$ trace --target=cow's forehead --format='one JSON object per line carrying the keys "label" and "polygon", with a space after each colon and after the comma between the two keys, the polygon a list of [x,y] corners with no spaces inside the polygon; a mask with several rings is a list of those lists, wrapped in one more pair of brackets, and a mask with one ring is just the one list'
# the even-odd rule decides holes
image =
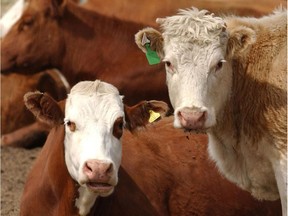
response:
{"label": "cow's forehead", "polygon": [[124,116],[124,110],[123,105],[122,98],[119,94],[118,90],[113,86],[109,84],[102,82],[94,82],[84,81],[86,82],[81,82],[72,88],[71,92],[68,96],[66,103],[65,112],[65,118],[71,120],[83,121],[87,121],[87,119],[98,120],[102,119],[107,122],[111,122],[120,116]]}
{"label": "cow's forehead", "polygon": [[216,41],[220,41],[221,38],[226,36],[226,32],[224,31],[226,27],[224,20],[209,13],[205,10],[199,10],[195,8],[185,10],[180,10],[177,15],[158,20],[162,29],[165,43],[173,43],[177,42],[186,43],[192,43],[202,45],[206,45],[210,43],[214,43]]}

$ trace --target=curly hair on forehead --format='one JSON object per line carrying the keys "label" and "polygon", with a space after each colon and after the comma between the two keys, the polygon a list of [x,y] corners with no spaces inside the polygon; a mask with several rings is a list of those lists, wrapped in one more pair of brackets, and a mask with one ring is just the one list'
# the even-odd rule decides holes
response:
{"label": "curly hair on forehead", "polygon": [[184,9],[180,9],[177,15],[164,18],[158,18],[157,22],[161,27],[163,31],[163,36],[171,37],[180,37],[182,41],[186,42],[187,41],[209,42],[213,41],[218,38],[226,27],[224,20],[220,17],[216,17],[213,13],[210,13],[206,10],[199,10],[193,7],[185,10]]}

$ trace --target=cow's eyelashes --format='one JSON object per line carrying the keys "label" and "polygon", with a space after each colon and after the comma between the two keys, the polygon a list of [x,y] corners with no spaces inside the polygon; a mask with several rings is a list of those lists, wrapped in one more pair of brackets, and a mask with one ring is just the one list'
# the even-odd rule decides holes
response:
{"label": "cow's eyelashes", "polygon": [[75,123],[71,121],[68,121],[64,123],[69,127],[69,128],[71,132],[74,132],[76,129],[76,124]]}

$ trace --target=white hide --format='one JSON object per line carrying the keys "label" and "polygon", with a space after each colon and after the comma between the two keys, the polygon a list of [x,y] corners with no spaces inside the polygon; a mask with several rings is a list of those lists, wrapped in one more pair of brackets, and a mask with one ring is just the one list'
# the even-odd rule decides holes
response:
{"label": "white hide", "polygon": [[66,102],[65,113],[65,122],[70,121],[76,123],[76,130],[72,133],[66,123],[65,130],[65,159],[68,170],[73,179],[77,181],[81,185],[86,184],[87,178],[83,172],[83,167],[86,161],[90,159],[94,159],[106,161],[113,164],[113,174],[110,184],[116,186],[118,179],[117,175],[120,164],[122,147],[121,141],[113,136],[113,125],[115,120],[120,117],[124,117],[124,110],[122,100],[122,96],[120,96],[118,91],[113,85],[98,81],[92,82],[87,81],[79,83],[72,88]]}
{"label": "white hide", "polygon": [[[163,60],[166,64],[166,72],[169,95],[175,113],[174,127],[181,127],[178,112],[184,109],[194,109],[207,112],[207,118],[204,124],[209,136],[209,152],[210,156],[216,163],[218,168],[225,177],[242,188],[249,191],[255,197],[259,199],[275,200],[279,198],[279,192],[281,197],[283,215],[286,215],[287,194],[287,153],[282,153],[275,145],[269,135],[268,131],[255,143],[253,137],[247,135],[237,128],[235,128],[235,122],[231,120],[236,113],[232,113],[229,109],[229,102],[232,94],[232,77],[233,75],[231,59],[227,59],[226,52],[227,42],[229,36],[225,30],[225,24],[223,19],[206,13],[208,11],[199,11],[195,9],[185,11],[181,11],[178,15],[156,20],[161,25],[163,40],[163,49],[165,54]],[[260,27],[269,29],[268,31],[279,23],[278,19],[282,19],[287,10],[276,14],[273,18],[269,17],[264,17],[262,22],[267,22]],[[258,25],[261,21],[251,18],[255,25]],[[220,61],[225,62],[220,69],[217,65]],[[250,18],[242,18],[246,21]],[[272,20],[275,24],[270,24]],[[272,26],[267,27],[268,24]]]}

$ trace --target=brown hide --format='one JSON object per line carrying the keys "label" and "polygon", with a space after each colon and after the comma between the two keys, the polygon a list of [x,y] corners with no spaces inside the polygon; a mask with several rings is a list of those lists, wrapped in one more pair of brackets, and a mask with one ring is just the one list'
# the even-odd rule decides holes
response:
{"label": "brown hide", "polygon": [[64,84],[56,70],[47,70],[34,75],[27,76],[16,74],[1,75],[1,134],[6,134],[21,128],[35,122],[35,118],[33,116],[26,108],[23,101],[23,97],[26,92],[38,90],[49,94],[57,100],[61,100],[65,98],[68,92],[67,88]]}
{"label": "brown hide", "polygon": [[[168,95],[165,83],[165,72],[163,64],[152,66],[148,65],[145,55],[138,50],[134,42],[134,34],[145,26],[134,23],[106,17],[95,12],[87,10],[69,1],[65,2],[58,6],[55,0],[47,0],[45,7],[42,1],[32,1],[24,12],[22,17],[11,29],[11,30],[2,41],[2,50],[1,54],[2,64],[2,72],[8,73],[12,71],[29,74],[38,72],[40,69],[45,68],[55,67],[61,70],[68,80],[71,85],[75,85],[78,81],[99,79],[112,84],[118,88],[121,94],[125,95],[124,101],[129,105],[134,104],[139,101],[152,99],[163,100],[169,103]],[[20,45],[15,47],[15,43]]]}
{"label": "brown hide", "polygon": [[[145,130],[140,130],[135,134],[125,131],[123,137],[123,155],[121,167],[119,171],[119,181],[112,196],[104,198],[99,198],[93,208],[90,215],[112,216],[149,215],[172,215],[177,216],[181,215],[229,216],[233,215],[270,216],[276,216],[281,215],[281,207],[280,202],[261,202],[252,198],[250,194],[238,188],[220,176],[214,165],[207,157],[207,136],[202,134],[197,135],[185,133],[181,130],[175,130],[172,125],[172,116],[149,126]],[[51,213],[51,215],[72,215],[75,196],[75,184],[68,175],[64,162],[63,143],[63,126],[51,132],[37,160],[26,184],[21,206],[22,212],[33,213],[40,215]]]}
{"label": "brown hide", "polygon": [[143,23],[147,25],[155,25],[156,18],[174,15],[179,8],[185,9],[184,8],[196,7],[200,9],[206,9],[217,14],[233,14],[241,16],[254,16],[258,17],[262,15],[270,13],[273,9],[281,4],[286,5],[286,1],[282,0],[260,0],[256,1],[244,0],[233,0],[229,1],[225,0],[177,0],[179,1],[171,0],[144,0],[140,1],[122,0],[112,0],[108,2],[100,0],[88,0],[83,6],[90,9],[109,16],[114,16],[126,20]]}

